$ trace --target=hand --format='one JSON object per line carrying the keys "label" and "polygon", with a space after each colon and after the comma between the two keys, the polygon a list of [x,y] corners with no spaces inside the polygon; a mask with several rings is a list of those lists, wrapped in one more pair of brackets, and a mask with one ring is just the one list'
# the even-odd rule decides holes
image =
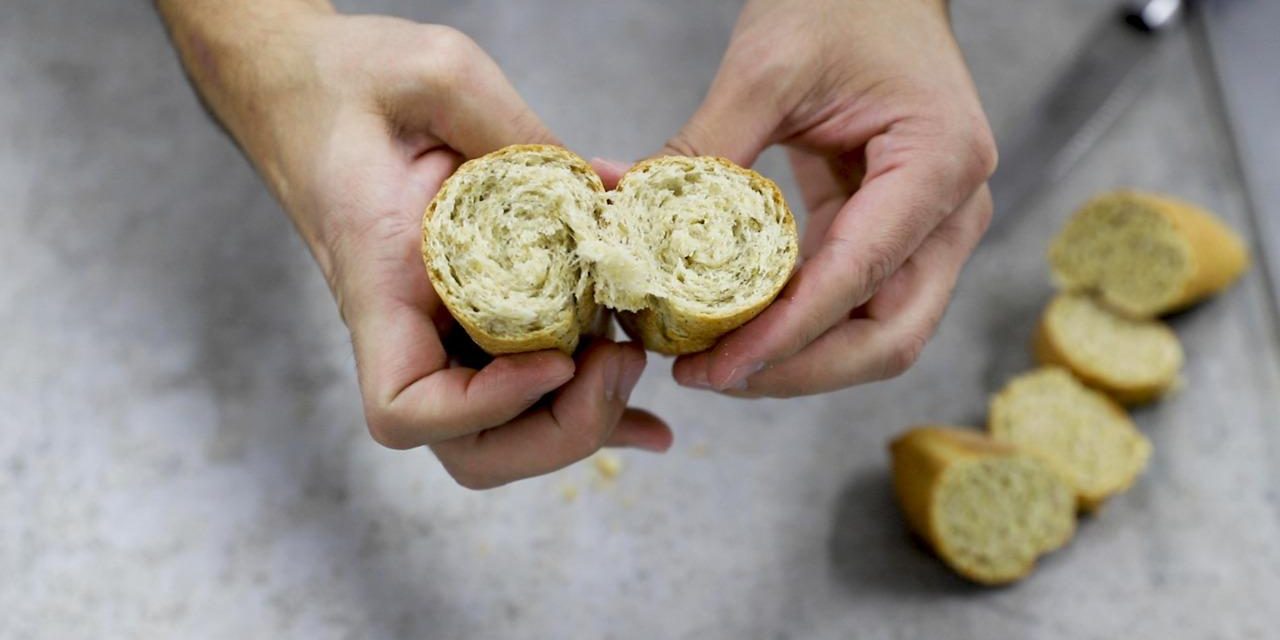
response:
{"label": "hand", "polygon": [[785,143],[810,216],[801,245],[802,265],[777,300],[759,317],[723,338],[712,350],[678,359],[673,373],[680,384],[748,396],[789,396],[816,393],[898,375],[914,363],[941,318],[961,268],[989,223],[993,207],[985,183],[997,164],[994,143],[975,90],[950,30],[943,0],[753,0],[746,5],[718,73],[702,106],[663,151],[670,154],[720,155],[747,166],[770,144]]}
{"label": "hand", "polygon": [[[183,38],[203,37],[173,25],[177,7],[167,14],[193,77],[208,102],[258,168],[299,229],[324,272],[351,333],[369,430],[377,442],[400,450],[429,444],[456,481],[469,488],[486,488],[560,468],[607,445],[665,450],[671,443],[670,429],[651,414],[625,407],[644,366],[645,354],[638,346],[600,339],[583,349],[575,361],[556,350],[499,357],[477,370],[460,365],[444,344],[464,336],[431,287],[420,255],[421,219],[428,202],[461,161],[513,143],[556,142],[553,136],[517,95],[494,62],[469,38],[452,29],[378,17],[349,17],[311,10],[272,20],[272,34],[252,46],[252,61],[243,63],[214,37],[192,43]],[[539,400],[555,390],[549,403]]]}

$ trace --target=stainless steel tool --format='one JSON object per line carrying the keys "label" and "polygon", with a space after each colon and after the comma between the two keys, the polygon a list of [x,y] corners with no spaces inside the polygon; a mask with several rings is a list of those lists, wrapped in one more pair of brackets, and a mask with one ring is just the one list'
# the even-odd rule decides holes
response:
{"label": "stainless steel tool", "polygon": [[1159,44],[1158,35],[1176,22],[1183,8],[1183,0],[1145,0],[1123,6],[1121,11],[1105,20],[1085,39],[1081,50],[1011,134],[1002,138],[1000,167],[990,183],[997,212],[987,239],[998,239],[1043,187],[1061,178],[1098,139],[1132,101],[1144,85],[1140,71]]}

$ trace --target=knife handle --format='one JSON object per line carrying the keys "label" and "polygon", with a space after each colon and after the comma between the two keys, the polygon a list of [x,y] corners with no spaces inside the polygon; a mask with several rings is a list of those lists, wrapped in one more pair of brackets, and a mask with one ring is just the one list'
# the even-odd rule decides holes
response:
{"label": "knife handle", "polygon": [[1125,9],[1125,21],[1133,27],[1146,32],[1157,32],[1172,24],[1178,16],[1183,7],[1183,0],[1140,0],[1129,4]]}

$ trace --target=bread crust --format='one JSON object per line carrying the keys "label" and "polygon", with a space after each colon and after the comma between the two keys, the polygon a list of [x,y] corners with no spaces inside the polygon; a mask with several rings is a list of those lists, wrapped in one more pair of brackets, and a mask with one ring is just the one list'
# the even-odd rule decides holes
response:
{"label": "bread crust", "polygon": [[[1067,369],[1086,385],[1104,393],[1124,406],[1134,406],[1152,402],[1167,393],[1177,381],[1179,368],[1175,366],[1161,378],[1145,383],[1141,381],[1122,380],[1073,353],[1058,338],[1050,328],[1050,317],[1055,303],[1060,298],[1061,294],[1051,301],[1040,318],[1032,342],[1032,351],[1038,362],[1045,366],[1057,366]],[[1179,339],[1167,326],[1161,324],[1157,327],[1167,334],[1175,342]]]}
{"label": "bread crust", "polygon": [[1156,316],[1191,306],[1227,288],[1247,270],[1250,260],[1248,251],[1240,236],[1214,215],[1206,210],[1176,198],[1146,193],[1128,192],[1129,196],[1147,204],[1168,221],[1190,246],[1194,260],[1194,268],[1191,277],[1184,283],[1180,292],[1163,308],[1156,311]]}
{"label": "bread crust", "polygon": [[[890,443],[894,489],[908,525],[930,545],[949,567],[966,578],[985,585],[1007,584],[1023,579],[1035,568],[1036,558],[1032,556],[1015,574],[996,576],[980,572],[962,562],[957,562],[957,556],[937,530],[940,505],[937,499],[938,489],[942,486],[945,473],[957,464],[990,457],[1009,457],[1021,455],[1014,445],[993,439],[979,432],[959,427],[943,425],[922,425],[911,428]],[[1037,556],[1063,547],[1075,533],[1075,518],[1061,537],[1046,543]]]}
{"label": "bread crust", "polygon": [[1097,283],[1077,282],[1069,274],[1055,267],[1053,257],[1061,237],[1054,240],[1049,251],[1053,279],[1062,287],[1075,292],[1087,292],[1097,289],[1098,299],[1117,312],[1136,319],[1150,319],[1191,306],[1227,288],[1247,270],[1250,262],[1249,253],[1241,237],[1213,214],[1204,209],[1173,197],[1129,190],[1121,190],[1098,195],[1080,208],[1081,212],[1119,202],[1133,202],[1154,213],[1168,223],[1179,240],[1186,247],[1190,267],[1186,278],[1161,301],[1137,303],[1105,288],[1097,288]]}
{"label": "bread crust", "polygon": [[[491,332],[470,321],[461,309],[461,301],[455,299],[452,293],[439,284],[437,278],[431,277],[432,286],[450,313],[477,345],[492,355],[516,353],[553,349],[572,354],[577,346],[581,336],[594,324],[600,309],[595,302],[589,286],[572,311],[565,314],[555,323],[537,330],[514,334],[499,334]],[[529,152],[549,153],[560,157],[575,170],[588,178],[589,186],[600,195],[604,193],[603,185],[595,172],[586,161],[576,154],[556,145],[531,144],[509,146],[468,161],[461,165],[444,184],[483,163],[509,156]],[[433,256],[430,249],[429,224],[446,190],[443,184],[423,214],[421,251],[427,270],[431,275]]]}
{"label": "bread crust", "polygon": [[[681,308],[670,300],[656,300],[653,306],[639,311],[618,313],[619,322],[631,337],[642,342],[646,349],[668,355],[681,355],[703,351],[714,345],[720,337],[750,321],[770,305],[790,279],[790,271],[787,277],[780,280],[768,292],[762,292],[758,301],[749,307],[731,313],[718,315],[701,313]],[[719,157],[699,157],[698,160],[714,162],[730,172],[745,176],[752,186],[764,193],[784,212],[793,272],[798,252],[797,232],[794,217],[776,183],[755,171],[740,166],[727,159]],[[650,165],[662,161],[665,157],[655,157],[635,164],[618,182],[621,189],[628,179],[641,174]]]}

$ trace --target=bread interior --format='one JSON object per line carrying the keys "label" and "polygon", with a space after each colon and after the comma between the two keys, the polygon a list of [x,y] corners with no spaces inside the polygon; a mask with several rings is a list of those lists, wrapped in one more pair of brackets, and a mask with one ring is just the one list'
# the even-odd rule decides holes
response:
{"label": "bread interior", "polygon": [[1127,314],[1147,317],[1177,297],[1194,268],[1190,246],[1176,231],[1172,224],[1148,204],[1128,194],[1116,193],[1095,199],[1075,214],[1052,244],[1049,257],[1054,276],[1060,286],[1069,291],[1098,292],[1108,304]]}
{"label": "bread interior", "polygon": [[1061,546],[1069,538],[1074,526],[1074,497],[1068,487],[1052,472],[1034,460],[1020,455],[988,457],[968,460],[953,465],[944,472],[936,489],[934,510],[935,530],[949,560],[978,577],[996,581],[1016,578],[1026,571],[1038,555]]}

